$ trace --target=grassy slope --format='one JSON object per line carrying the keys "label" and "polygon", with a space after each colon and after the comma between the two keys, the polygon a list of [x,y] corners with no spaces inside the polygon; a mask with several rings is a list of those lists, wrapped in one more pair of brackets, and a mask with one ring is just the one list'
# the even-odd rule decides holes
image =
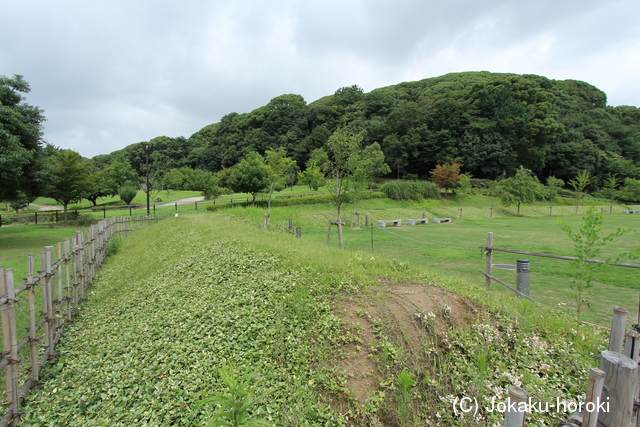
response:
{"label": "grassy slope", "polygon": [[[499,420],[501,415],[481,413],[475,420],[455,418],[450,400],[455,396],[478,395],[504,397],[505,386],[522,383],[536,399],[578,398],[592,360],[587,355],[596,348],[597,333],[585,337],[571,332],[571,322],[544,309],[535,309],[525,301],[506,299],[467,282],[413,268],[409,264],[376,256],[374,260],[362,253],[340,252],[311,240],[297,240],[282,232],[258,232],[254,220],[240,221],[226,213],[170,218],[123,241],[120,253],[107,261],[76,324],[66,333],[57,363],[46,371],[47,380],[36,394],[29,397],[25,425],[199,425],[212,416],[212,409],[193,403],[205,394],[223,390],[215,372],[223,360],[232,361],[242,373],[255,372],[259,388],[266,396],[254,413],[279,425],[343,425],[345,415],[358,425],[366,425],[376,414],[394,426],[399,399],[396,377],[404,369],[403,342],[385,338],[384,324],[376,333],[385,346],[372,350],[382,376],[378,392],[362,405],[349,398],[345,375],[336,370],[335,361],[344,345],[361,343],[359,335],[344,327],[331,308],[356,296],[365,298],[377,285],[377,276],[400,281],[434,282],[471,298],[489,309],[480,316],[478,326],[449,330],[448,335],[435,335],[422,349],[429,364],[409,371],[415,382],[408,404],[413,416],[403,421],[408,425],[475,425]],[[347,414],[331,411],[328,402],[347,401]],[[551,419],[535,415],[529,425],[548,425]]]}
{"label": "grassy slope", "polygon": [[[486,244],[487,232],[494,232],[494,246],[503,248],[572,256],[572,244],[556,222],[562,220],[576,229],[587,207],[581,205],[578,216],[573,214],[575,206],[555,206],[554,213],[567,211],[565,215],[548,216],[548,206],[544,205],[523,207],[522,212],[532,216],[515,216],[515,208],[494,208],[494,218],[488,218],[485,199],[479,199],[476,206],[464,208],[463,220],[457,221],[458,205],[453,201],[396,202],[386,199],[375,199],[362,202],[359,210],[364,224],[364,215],[368,215],[374,225],[378,219],[400,219],[415,218],[454,217],[453,223],[410,226],[373,230],[373,253],[403,260],[437,273],[454,276],[481,285],[486,281],[479,270],[485,270],[485,261],[478,248]],[[585,296],[589,303],[583,312],[585,320],[609,325],[613,306],[623,306],[630,310],[629,325],[636,323],[638,292],[640,285],[637,280],[638,270],[618,267],[604,267],[597,277],[596,284]],[[529,256],[531,272],[531,296],[550,306],[561,306],[570,312],[575,306],[575,292],[569,285],[574,272],[569,262]],[[326,242],[328,220],[335,220],[335,211],[330,205],[272,208],[272,226],[277,229],[285,229],[289,218],[293,218],[295,227],[302,227],[303,238],[322,244]],[[371,253],[371,229],[351,228],[351,214],[349,210],[342,218],[348,223],[344,230],[345,248]],[[608,233],[619,227],[640,230],[640,216],[605,214],[603,232]],[[604,255],[612,257],[637,248],[637,232],[632,232],[604,248]],[[262,209],[233,209],[233,214],[254,222],[256,228],[261,222]],[[515,265],[517,259],[526,256],[499,252],[494,252],[494,263]],[[515,272],[495,269],[492,273],[507,283],[515,284]],[[332,232],[332,244],[337,244],[335,226]],[[499,292],[509,292],[499,285],[495,285]],[[472,250],[460,250],[455,247],[468,248]]]}

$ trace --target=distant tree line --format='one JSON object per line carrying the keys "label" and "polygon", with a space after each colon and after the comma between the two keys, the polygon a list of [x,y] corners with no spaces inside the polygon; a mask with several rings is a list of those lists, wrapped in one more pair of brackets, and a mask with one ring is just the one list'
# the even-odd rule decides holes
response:
{"label": "distant tree line", "polygon": [[[90,160],[46,144],[41,140],[43,111],[26,103],[22,95],[30,90],[22,76],[0,77],[0,180],[0,199],[22,206],[39,195],[49,195],[65,205],[83,197],[96,203],[99,197],[120,194],[124,201],[138,190],[157,191],[161,188],[200,190],[209,198],[240,187],[239,169],[242,162],[267,162],[270,152],[289,161],[280,179],[264,177],[271,189],[300,182],[314,189],[324,184],[335,156],[330,140],[343,133],[356,137],[361,155],[359,173],[371,181],[374,176],[386,175],[395,178],[437,179],[450,172],[446,165],[457,166],[464,181],[441,187],[464,193],[465,179],[505,180],[516,177],[524,169],[541,183],[558,180],[568,185],[582,174],[588,174],[589,179],[582,191],[600,190],[613,198],[640,199],[633,190],[640,179],[640,110],[631,106],[607,107],[605,93],[587,83],[573,80],[557,81],[534,75],[499,74],[484,72],[465,72],[380,88],[367,93],[355,85],[338,89],[335,93],[308,104],[300,95],[290,94],[278,96],[265,105],[249,113],[230,113],[187,138],[160,136]],[[145,145],[149,146],[150,187],[145,188],[146,156]],[[78,185],[69,185],[71,176]],[[58,194],[56,186],[65,194]]]}

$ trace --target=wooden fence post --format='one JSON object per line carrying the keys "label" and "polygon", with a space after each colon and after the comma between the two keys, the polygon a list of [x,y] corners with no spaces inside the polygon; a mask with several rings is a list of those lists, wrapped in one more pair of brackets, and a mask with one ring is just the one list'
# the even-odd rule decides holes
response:
{"label": "wooden fence post", "polygon": [[628,310],[620,307],[614,307],[614,314],[608,350],[613,352],[620,353],[622,352],[622,350],[626,328],[626,322],[627,318]]}
{"label": "wooden fence post", "polygon": [[330,245],[330,241],[331,227],[332,223],[330,219],[328,222],[328,223],[327,241],[326,242],[327,245]]}
{"label": "wooden fence post", "polygon": [[[488,231],[487,235],[486,266],[486,274],[491,275],[492,273],[492,255],[493,237],[493,233]],[[491,278],[488,276],[486,276],[486,284],[488,289],[492,288],[491,287]]]}
{"label": "wooden fence post", "polygon": [[64,257],[66,285],[65,290],[65,295],[66,317],[67,321],[71,321],[71,298],[72,284],[70,278],[69,262],[70,260],[70,240],[66,239],[64,242],[64,249],[65,253]]}
{"label": "wooden fence post", "polygon": [[46,250],[41,253],[41,267],[43,272],[45,272],[45,276],[43,281],[41,281],[42,310],[42,316],[44,321],[43,328],[43,338],[45,351],[44,353],[45,360],[48,354],[48,349],[50,345],[49,338],[49,330],[50,326],[48,320],[48,304],[46,280],[47,269]]}
{"label": "wooden fence post", "polygon": [[47,351],[48,357],[52,357],[53,355],[55,331],[55,315],[53,309],[53,296],[54,294],[53,283],[52,258],[53,246],[45,246],[45,280],[44,285],[46,292],[43,288],[43,295],[46,295],[46,302],[47,308],[46,323],[48,326],[48,344]]}
{"label": "wooden fence post", "polygon": [[33,383],[38,382],[39,370],[39,364],[37,359],[38,349],[38,345],[36,325],[35,294],[35,284],[34,279],[35,271],[34,254],[28,254],[28,264],[27,285],[29,314],[29,326],[30,364],[31,368],[30,377]]}
{"label": "wooden fence post", "polygon": [[599,413],[599,406],[602,400],[602,393],[606,372],[596,368],[590,368],[589,373],[589,381],[585,401],[585,408],[583,416],[582,427],[596,427],[597,425]]}
{"label": "wooden fence post", "polygon": [[600,365],[600,369],[605,372],[605,393],[603,393],[603,401],[606,405],[606,410],[599,414],[598,421],[607,426],[630,426],[633,415],[635,392],[637,378],[638,364],[633,360],[623,355],[613,351],[603,351],[601,354]]}
{"label": "wooden fence post", "polygon": [[634,330],[628,330],[625,332],[625,336],[624,355],[638,362],[640,358],[639,350],[640,340],[640,333]]}
{"label": "wooden fence post", "polygon": [[524,426],[524,421],[526,412],[525,408],[520,408],[519,404],[527,401],[528,397],[528,393],[522,388],[515,386],[510,386],[508,389],[508,395],[507,410],[504,422],[504,427],[520,427]]}
{"label": "wooden fence post", "polygon": [[63,309],[63,262],[64,254],[62,248],[62,242],[57,243],[57,249],[58,263],[58,269],[57,280],[58,284],[57,289],[57,299],[55,304],[55,308],[57,323],[57,328],[61,328],[64,324]]}

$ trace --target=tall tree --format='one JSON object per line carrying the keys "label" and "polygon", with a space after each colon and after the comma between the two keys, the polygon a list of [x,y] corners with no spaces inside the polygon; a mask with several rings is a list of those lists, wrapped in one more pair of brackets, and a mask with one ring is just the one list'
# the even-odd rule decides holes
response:
{"label": "tall tree", "polygon": [[593,179],[590,172],[586,168],[577,174],[575,178],[569,181],[569,183],[574,189],[578,194],[578,198],[576,198],[576,211],[578,207],[580,199],[584,197],[585,193],[584,194],[585,189],[589,186]]}
{"label": "tall tree", "polygon": [[256,152],[250,152],[247,156],[234,167],[227,181],[229,188],[235,192],[248,193],[252,195],[254,204],[257,193],[265,190],[269,184],[269,169],[265,163],[263,157]]}
{"label": "tall tree", "polygon": [[70,203],[77,202],[84,198],[89,188],[89,161],[73,150],[60,150],[52,157],[52,170],[53,176],[52,183],[47,195],[63,205],[64,211],[64,219],[67,220],[68,206]]}
{"label": "tall tree", "polygon": [[340,129],[332,134],[328,141],[328,145],[330,157],[330,165],[329,176],[327,184],[337,209],[338,238],[340,250],[344,248],[343,239],[341,215],[343,207],[347,203],[349,195],[349,187],[350,181],[354,174],[356,169],[357,159],[363,137],[361,133],[357,134],[353,134],[348,132],[343,129]]}
{"label": "tall tree", "polygon": [[21,75],[14,75],[13,79],[0,75],[0,199],[9,201],[21,198],[25,198],[31,201],[43,192],[48,182],[45,165],[42,161],[44,154],[42,136],[42,123],[46,120],[41,109],[24,102],[25,98],[21,94],[30,92],[30,86]]}
{"label": "tall tree", "polygon": [[515,204],[517,207],[517,213],[519,216],[521,204],[526,203],[530,203],[536,200],[541,199],[544,195],[543,186],[530,170],[526,169],[521,165],[515,176],[501,181],[501,190],[500,197],[504,206],[510,206]]}
{"label": "tall tree", "polygon": [[369,181],[369,188],[372,189],[373,185],[373,178],[391,173],[391,169],[385,161],[385,156],[381,149],[379,144],[376,142],[365,147],[360,153],[360,158],[358,165],[364,178]]}
{"label": "tall tree", "polygon": [[562,187],[564,185],[564,181],[558,178],[554,177],[550,177],[547,179],[546,196],[549,201],[550,206],[549,207],[549,213],[551,216],[552,212],[553,201],[557,196],[559,191]]}
{"label": "tall tree", "polygon": [[295,161],[287,157],[286,156],[286,151],[284,147],[280,147],[276,150],[266,150],[266,164],[269,170],[268,181],[268,213],[270,217],[271,200],[273,192],[281,190],[285,188],[286,182],[290,176],[289,172],[296,166]]}

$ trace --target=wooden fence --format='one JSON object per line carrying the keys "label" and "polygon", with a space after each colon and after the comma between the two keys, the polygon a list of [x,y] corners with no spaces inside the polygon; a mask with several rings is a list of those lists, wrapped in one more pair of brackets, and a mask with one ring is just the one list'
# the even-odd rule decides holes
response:
{"label": "wooden fence", "polygon": [[[628,309],[615,307],[608,349],[600,353],[600,369],[591,368],[584,402],[575,403],[575,413],[566,420],[561,421],[560,425],[575,427],[594,427],[598,426],[613,427],[637,427],[640,423],[637,403],[640,398],[640,369],[638,365],[640,360],[640,334],[635,330],[626,330]],[[526,404],[521,410],[510,411],[505,418],[504,427],[523,427],[525,420]],[[526,391],[519,387],[511,386],[509,390],[509,396],[512,401],[519,402],[525,402],[528,395]]]}
{"label": "wooden fence", "polygon": [[[54,349],[67,325],[71,322],[80,302],[84,297],[87,287],[92,284],[98,269],[101,265],[112,237],[119,232],[125,236],[131,231],[158,221],[161,217],[113,217],[99,221],[85,232],[77,231],[74,236],[57,245],[57,255],[54,261],[54,246],[47,246],[41,254],[41,271],[35,271],[35,258],[33,254],[28,254],[28,274],[23,284],[16,288],[13,271],[0,266],[0,315],[2,327],[3,358],[0,362],[0,372],[4,371],[7,409],[0,421],[0,427],[5,427],[10,423],[17,425],[20,419],[20,405],[30,389],[38,383],[40,369],[54,357]],[[27,307],[22,309],[18,295],[27,292]],[[26,326],[27,334],[21,337],[21,322]]]}
{"label": "wooden fence", "polygon": [[[479,271],[486,276],[486,284],[488,288],[491,286],[491,280],[493,280],[509,289],[519,295],[535,302],[530,296],[524,294],[496,278],[492,275],[493,259],[492,255],[494,251],[510,253],[531,256],[551,258],[570,261],[579,259],[576,257],[566,256],[551,254],[517,250],[508,249],[496,247],[493,246],[493,233],[489,232],[487,235],[487,242],[486,246],[480,246],[480,249],[485,251],[486,255],[486,262],[485,271]],[[603,260],[585,259],[583,262],[605,264],[621,267],[636,268],[640,268],[640,264],[624,263],[611,263]]]}

